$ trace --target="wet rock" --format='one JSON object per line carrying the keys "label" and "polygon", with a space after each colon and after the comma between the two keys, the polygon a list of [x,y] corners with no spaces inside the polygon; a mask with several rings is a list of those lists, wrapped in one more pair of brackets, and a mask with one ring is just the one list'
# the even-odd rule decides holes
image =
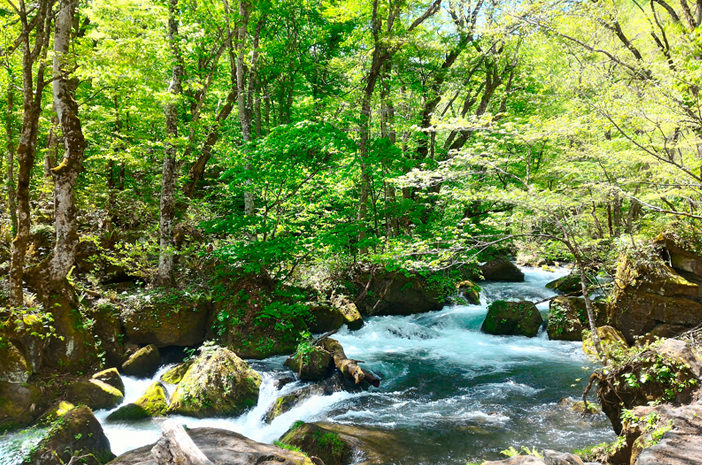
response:
{"label": "wet rock", "polygon": [[158,369],[161,363],[161,358],[158,349],[153,345],[148,345],[138,350],[127,359],[122,366],[122,371],[125,375],[146,378],[151,377]]}
{"label": "wet rock", "polygon": [[[607,359],[613,361],[617,361],[621,360],[627,356],[628,345],[621,332],[610,326],[606,325],[597,327],[597,331],[604,354]],[[584,329],[583,334],[583,352],[593,359],[599,359],[598,355],[595,348],[594,342],[589,331]]]}
{"label": "wet rock", "polygon": [[484,279],[490,281],[519,282],[524,282],[524,274],[518,267],[507,258],[502,257],[487,261],[487,262],[480,266],[480,270]]}
{"label": "wet rock", "polygon": [[532,337],[536,336],[543,321],[543,318],[534,304],[527,301],[511,302],[499,300],[492,303],[488,308],[488,312],[481,328],[483,332],[496,335],[523,335],[528,337]]}
{"label": "wet rock", "polygon": [[654,403],[668,402],[675,405],[687,403],[691,400],[693,392],[698,388],[702,369],[702,357],[694,352],[686,342],[673,340],[668,340],[661,343],[652,345],[646,350],[636,355],[598,375],[598,397],[603,410],[610,420],[617,435],[622,431],[622,410]]}
{"label": "wet rock", "polygon": [[661,260],[653,260],[642,263],[636,262],[627,257],[622,257],[618,265],[612,297],[608,310],[610,323],[622,332],[629,343],[634,343],[635,337],[649,334],[660,337],[672,337],[698,325],[702,318],[702,305],[700,284],[689,275],[685,277]]}
{"label": "wet rock", "polygon": [[30,384],[25,384],[9,383],[0,381],[0,433],[11,429],[29,424],[40,414],[42,410],[41,406],[43,399],[41,391],[37,386]]}
{"label": "wet rock", "polygon": [[581,285],[580,276],[578,273],[571,273],[567,275],[556,279],[547,283],[545,287],[547,288],[563,294],[569,294],[578,293],[582,295],[581,289]]}
{"label": "wet rock", "polygon": [[469,280],[465,280],[457,284],[457,288],[459,295],[463,298],[470,304],[476,305],[480,303],[480,287],[476,285],[476,284]]}
{"label": "wet rock", "polygon": [[404,273],[397,271],[378,270],[371,275],[363,273],[358,280],[364,284],[370,282],[367,287],[367,291],[361,290],[361,295],[357,302],[358,309],[365,315],[406,315],[431,311],[440,310],[447,300],[448,296],[440,287],[431,283],[429,279],[417,273]]}
{"label": "wet rock", "polygon": [[105,464],[115,456],[111,453],[109,442],[96,418],[88,407],[81,406],[72,409],[56,421],[47,435],[30,454],[23,465],[62,465],[68,463],[73,456],[82,456],[93,455],[93,463]]}
{"label": "wet rock", "polygon": [[321,458],[326,465],[349,464],[353,455],[361,455],[363,465],[380,465],[393,462],[392,457],[401,457],[407,446],[403,443],[403,439],[392,432],[376,428],[326,423],[298,423],[281,438],[281,442],[298,447],[309,455]]}
{"label": "wet rock", "polygon": [[120,404],[125,396],[116,388],[102,381],[95,379],[88,380],[79,380],[71,384],[66,394],[67,400],[75,404],[84,404],[95,410],[112,408]]}
{"label": "wet rock", "polygon": [[[581,341],[583,329],[588,329],[589,323],[584,298],[580,297],[571,297],[559,296],[551,301],[549,309],[547,329],[549,339],[554,340]],[[602,326],[607,323],[606,316],[606,305],[600,301],[593,301],[593,307],[597,326]]]}
{"label": "wet rock", "polygon": [[152,344],[157,347],[176,346],[195,346],[204,342],[211,305],[209,301],[188,296],[181,293],[156,293],[139,296],[128,303],[130,307],[123,311],[121,315],[122,323],[129,341],[138,344]]}
{"label": "wet rock", "polygon": [[310,348],[310,351],[305,353],[298,353],[290,357],[285,361],[284,365],[294,371],[298,376],[300,380],[307,381],[317,381],[323,379],[329,375],[333,367],[333,363],[332,354],[326,350],[315,346]]}
{"label": "wet rock", "polygon": [[69,402],[65,401],[59,401],[49,409],[41,415],[37,422],[38,424],[43,425],[50,425],[60,418],[64,416],[66,413],[75,408],[75,405]]}
{"label": "wet rock", "polygon": [[125,393],[125,387],[120,375],[116,368],[110,368],[94,374],[92,378],[103,382],[117,389],[123,394]]}
{"label": "wet rock", "polygon": [[349,329],[353,330],[360,329],[363,325],[363,319],[355,304],[342,296],[334,296],[331,300],[330,305],[321,305],[313,307],[310,310],[313,316],[313,320],[310,325],[310,331],[320,333],[334,330],[339,328],[345,324]]}
{"label": "wet rock", "polygon": [[279,416],[299,405],[305,400],[311,397],[316,396],[328,395],[345,390],[354,391],[360,390],[360,388],[347,382],[341,373],[337,371],[322,382],[305,386],[286,395],[279,397],[273,405],[268,410],[264,418],[265,423],[269,423]]}
{"label": "wet rock", "polygon": [[261,378],[259,374],[250,368],[248,364],[231,351],[221,347],[210,347],[203,351],[188,369],[171,396],[169,412],[198,417],[236,415],[255,405],[257,401]]}
{"label": "wet rock", "polygon": [[164,415],[168,408],[168,402],[165,388],[161,383],[155,382],[149,386],[144,394],[137,400],[133,403],[126,404],[110,414],[107,418],[108,421],[119,421],[123,420],[130,421],[157,416]]}
{"label": "wet rock", "polygon": [[[316,464],[303,454],[299,452],[283,449],[273,445],[258,443],[239,434],[230,431],[212,428],[194,428],[186,431],[196,445],[211,462],[220,465],[313,465]],[[159,465],[151,453],[153,444],[126,453],[109,464],[112,465]]]}
{"label": "wet rock", "polygon": [[160,379],[162,382],[170,384],[176,384],[180,382],[190,366],[192,365],[192,360],[185,362],[177,365],[163,373]]}
{"label": "wet rock", "polygon": [[548,450],[542,452],[543,458],[532,456],[515,456],[505,460],[484,462],[482,465],[585,465],[583,461],[576,455],[568,453],[564,453]]}

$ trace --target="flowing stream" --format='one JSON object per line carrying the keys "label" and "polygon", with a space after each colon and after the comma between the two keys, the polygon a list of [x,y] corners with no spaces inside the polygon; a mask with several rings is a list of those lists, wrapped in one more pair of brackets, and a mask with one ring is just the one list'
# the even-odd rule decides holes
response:
{"label": "flowing stream", "polygon": [[[591,362],[582,354],[580,342],[548,341],[544,331],[534,338],[485,335],[479,331],[489,302],[499,299],[522,299],[538,301],[554,294],[543,286],[565,272],[549,272],[525,267],[525,283],[484,283],[480,305],[450,305],[439,311],[417,315],[373,317],[358,331],[341,330],[335,337],[340,341],[349,357],[365,361],[363,365],[382,377],[381,387],[362,392],[339,392],[311,397],[267,425],[262,418],[279,396],[292,392],[305,384],[298,381],[278,387],[277,380],[291,375],[283,366],[284,356],[250,363],[263,377],[258,406],[237,418],[198,419],[183,417],[177,418],[189,427],[210,426],[232,430],[262,442],[274,442],[297,421],[327,421],[392,430],[399,437],[399,444],[394,445],[395,463],[404,465],[455,464],[500,458],[500,451],[510,446],[525,446],[569,451],[615,438],[604,415],[585,418],[558,403],[565,397],[578,398],[583,391]],[[160,418],[129,423],[104,421],[109,411],[97,411],[96,415],[101,422],[115,454],[155,442],[159,436]],[[124,377],[126,391],[124,403],[136,400],[153,380]],[[22,443],[22,436],[17,433],[0,438],[0,454]],[[157,379],[170,366],[164,366],[153,378]],[[549,304],[538,306],[545,316]],[[17,462],[0,458],[0,464]]]}

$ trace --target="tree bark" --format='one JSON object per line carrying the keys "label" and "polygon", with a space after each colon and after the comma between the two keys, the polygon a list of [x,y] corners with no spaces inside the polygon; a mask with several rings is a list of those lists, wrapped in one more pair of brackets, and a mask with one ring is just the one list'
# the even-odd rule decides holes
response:
{"label": "tree bark", "polygon": [[6,144],[8,153],[7,158],[7,175],[6,184],[8,208],[11,222],[11,229],[13,236],[17,232],[17,215],[15,197],[15,177],[14,170],[16,150],[14,128],[14,76],[10,69],[8,70],[9,80],[9,84],[7,90],[7,97],[8,105],[5,124],[6,128]]}
{"label": "tree bark", "polygon": [[[9,277],[9,305],[20,307],[23,303],[23,278],[26,253],[30,237],[31,218],[30,213],[30,189],[31,170],[35,162],[39,119],[42,109],[42,99],[45,83],[46,58],[50,37],[54,0],[42,0],[37,4],[35,17],[30,21],[25,2],[20,2],[21,42],[22,54],[23,108],[22,127],[16,153],[18,164],[17,187],[15,192],[17,215],[17,224],[16,233],[12,243],[11,262]],[[33,70],[37,63],[36,80]],[[30,40],[34,31],[34,42]]]}
{"label": "tree bark", "polygon": [[239,9],[240,23],[237,32],[237,58],[236,62],[237,92],[237,99],[239,118],[241,128],[246,160],[246,164],[245,168],[247,172],[246,189],[244,193],[245,213],[246,216],[253,216],[255,207],[253,192],[251,191],[250,172],[252,168],[249,155],[250,145],[252,139],[251,135],[252,117],[247,100],[246,79],[246,69],[244,61],[244,55],[247,31],[250,14],[250,5],[247,0],[241,0]]}
{"label": "tree bark", "polygon": [[76,211],[74,191],[76,182],[81,171],[84,152],[86,145],[78,113],[78,106],[74,97],[78,81],[71,77],[73,64],[69,58],[69,47],[78,0],[61,0],[55,22],[53,70],[54,71],[53,90],[54,106],[61,129],[63,142],[65,150],[62,162],[51,171],[54,182],[54,198],[56,241],[50,267],[49,276],[52,283],[65,279],[75,261],[75,252],[78,241],[76,222]]}
{"label": "tree bark", "polygon": [[184,70],[178,39],[178,0],[169,0],[168,39],[174,62],[172,69],[172,75],[168,90],[171,95],[171,101],[165,106],[166,128],[167,139],[165,146],[162,170],[159,231],[159,263],[154,285],[161,286],[169,286],[173,285],[174,249],[173,231],[174,227],[176,170],[176,160],[177,148],[174,142],[178,136],[178,97],[182,92],[182,78]]}
{"label": "tree bark", "polygon": [[194,442],[185,430],[183,426],[175,423],[171,420],[167,420],[162,425],[162,436],[157,442],[151,450],[151,454],[155,458],[157,463],[163,465],[214,465]]}

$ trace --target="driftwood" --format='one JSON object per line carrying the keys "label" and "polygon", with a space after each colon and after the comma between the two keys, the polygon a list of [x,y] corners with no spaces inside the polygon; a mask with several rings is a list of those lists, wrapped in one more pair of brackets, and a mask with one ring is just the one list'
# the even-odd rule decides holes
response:
{"label": "driftwood", "polygon": [[380,385],[380,380],[372,373],[362,368],[357,364],[359,361],[350,359],[345,355],[343,348],[339,342],[333,339],[327,338],[320,340],[318,345],[328,351],[332,355],[335,367],[348,379],[353,380],[355,384],[359,384],[366,382],[376,387]]}
{"label": "driftwood", "polygon": [[214,465],[194,442],[185,430],[183,426],[172,421],[168,420],[162,424],[162,436],[157,442],[151,450],[151,454],[159,465]]}

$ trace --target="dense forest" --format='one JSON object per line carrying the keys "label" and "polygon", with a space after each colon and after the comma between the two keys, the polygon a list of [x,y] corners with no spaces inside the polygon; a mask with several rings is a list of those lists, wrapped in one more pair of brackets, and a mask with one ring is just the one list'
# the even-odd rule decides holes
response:
{"label": "dense forest", "polygon": [[0,464],[210,464],[214,463],[363,464],[702,464],[702,131],[702,0],[0,0],[0,238],[0,433]]}

